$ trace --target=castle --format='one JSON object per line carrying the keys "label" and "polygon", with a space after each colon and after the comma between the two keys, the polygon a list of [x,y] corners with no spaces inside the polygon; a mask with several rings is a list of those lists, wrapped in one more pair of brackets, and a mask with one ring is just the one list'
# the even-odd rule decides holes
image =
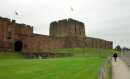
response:
{"label": "castle", "polygon": [[92,48],[112,48],[113,46],[113,42],[97,38],[87,37],[85,34],[85,28],[84,23],[78,21],[70,18],[71,19],[66,19],[53,22],[50,24],[49,35],[45,35],[37,34],[33,33],[33,27],[29,25],[16,23],[15,20],[11,20],[7,18],[0,17],[0,50],[5,51],[18,51],[30,53],[33,52],[43,52],[49,49],[56,48],[77,48],[81,47]]}

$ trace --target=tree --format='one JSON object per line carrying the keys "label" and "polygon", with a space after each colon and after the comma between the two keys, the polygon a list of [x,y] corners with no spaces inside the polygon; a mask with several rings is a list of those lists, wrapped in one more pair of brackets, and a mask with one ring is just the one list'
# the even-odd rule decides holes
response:
{"label": "tree", "polygon": [[129,50],[129,48],[125,47],[124,47],[121,49],[125,52],[128,52]]}
{"label": "tree", "polygon": [[121,51],[121,49],[120,45],[117,45],[115,48],[116,51]]}

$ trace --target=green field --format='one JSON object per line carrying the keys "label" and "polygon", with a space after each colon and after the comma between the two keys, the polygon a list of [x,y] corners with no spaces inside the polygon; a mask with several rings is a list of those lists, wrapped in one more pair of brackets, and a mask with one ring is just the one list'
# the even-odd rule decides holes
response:
{"label": "green field", "polygon": [[[58,58],[40,59],[27,59],[18,54],[12,53],[14,54],[7,54],[9,53],[4,54],[0,54],[0,79],[97,79],[99,74],[100,67],[103,65],[106,60],[108,56],[111,56],[111,51],[113,50],[107,49],[86,49],[77,48],[73,49],[54,49],[51,51],[60,52],[65,52],[74,53],[75,56],[71,57]],[[78,53],[82,52],[81,53],[81,54]]]}
{"label": "green field", "polygon": [[64,49],[51,49],[50,51],[57,53],[73,53],[75,57],[76,56],[81,56],[94,57],[102,57],[106,58],[107,57],[112,56],[112,54],[114,50],[108,49],[92,48],[66,48]]}

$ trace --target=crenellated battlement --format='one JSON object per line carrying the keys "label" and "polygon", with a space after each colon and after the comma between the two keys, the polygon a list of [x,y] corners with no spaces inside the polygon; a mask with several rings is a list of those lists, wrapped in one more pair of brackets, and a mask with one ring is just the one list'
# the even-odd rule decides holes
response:
{"label": "crenellated battlement", "polygon": [[84,26],[84,23],[81,22],[77,20],[71,19],[73,18],[67,18],[69,19],[64,19],[56,21],[51,22],[50,24],[54,24],[55,26],[55,24],[64,23],[77,23],[83,26]]}
{"label": "crenellated battlement", "polygon": [[15,39],[15,35],[16,36],[18,36],[16,38],[18,38],[22,36],[31,36],[31,35],[33,32],[33,27],[29,25],[16,23],[16,21],[15,20],[11,20],[7,18],[0,17],[0,39],[3,40]]}
{"label": "crenellated battlement", "polygon": [[16,24],[15,28],[15,32],[18,34],[26,35],[31,36],[31,35],[33,32],[33,27],[29,25],[23,24]]}
{"label": "crenellated battlement", "polygon": [[113,42],[97,38],[89,37],[88,38],[85,34],[85,27],[84,23],[81,22],[77,20],[71,19],[73,18],[59,20],[57,21],[52,21],[54,22],[50,23],[49,36],[47,35],[45,35],[33,33],[33,27],[29,25],[25,24],[16,23],[15,20],[11,20],[7,18],[0,17],[0,50],[14,51],[31,52],[42,52],[48,49],[57,48],[75,48],[82,47],[99,48],[112,48]]}
{"label": "crenellated battlement", "polygon": [[11,22],[11,20],[7,18],[1,17],[0,15],[0,21],[4,21]]}

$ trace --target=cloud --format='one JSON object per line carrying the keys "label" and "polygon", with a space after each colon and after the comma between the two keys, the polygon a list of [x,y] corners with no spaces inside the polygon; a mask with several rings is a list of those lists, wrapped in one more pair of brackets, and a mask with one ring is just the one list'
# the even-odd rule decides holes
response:
{"label": "cloud", "polygon": [[[98,37],[109,40],[113,40],[114,41],[114,45],[119,44],[123,45],[128,46],[130,47],[129,42],[130,44],[130,40],[129,36],[130,32],[129,33],[130,27],[130,1],[128,0],[1,0],[0,4],[0,8],[1,12],[0,11],[0,16],[2,16],[15,19],[17,20],[17,22],[29,24],[34,26],[34,31],[38,33],[47,34],[49,33],[49,23],[52,21],[67,18],[71,17],[75,19],[77,19],[85,23],[86,27],[86,34],[90,36]],[[15,16],[14,13],[16,9],[19,13],[20,11],[20,16],[18,17]],[[74,10],[73,13],[70,9],[70,6],[72,6]]]}

